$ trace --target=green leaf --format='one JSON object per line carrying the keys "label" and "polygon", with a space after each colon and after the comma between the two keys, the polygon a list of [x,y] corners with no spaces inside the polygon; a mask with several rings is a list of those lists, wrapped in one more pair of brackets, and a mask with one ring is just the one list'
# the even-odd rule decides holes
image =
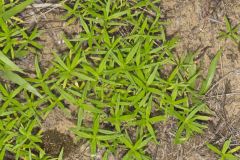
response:
{"label": "green leaf", "polygon": [[157,65],[151,75],[150,75],[148,80],[147,81],[147,85],[146,83],[147,86],[151,85],[154,80],[155,79],[158,68],[158,65]]}
{"label": "green leaf", "polygon": [[231,32],[232,29],[231,24],[229,20],[225,15],[224,18],[226,26],[228,32]]}
{"label": "green leaf", "polygon": [[81,108],[79,108],[78,112],[78,116],[77,127],[80,128],[82,124],[82,122],[84,118],[84,110]]}
{"label": "green leaf", "polygon": [[78,134],[76,135],[82,138],[91,139],[92,137],[92,135],[84,132],[78,131],[74,131],[74,133]]}
{"label": "green leaf", "polygon": [[109,44],[107,45],[111,46],[110,38],[108,33],[106,29],[103,29],[103,38],[106,44]]}
{"label": "green leaf", "polygon": [[144,147],[149,143],[152,138],[153,137],[150,137],[146,138],[146,139],[142,141],[142,138],[140,139],[141,143],[137,146],[136,147],[137,151],[138,150]]}
{"label": "green leaf", "polygon": [[4,20],[6,21],[7,20],[13,16],[14,16],[19,13],[23,11],[27,6],[34,2],[34,0],[25,0],[25,1],[19,4],[4,12],[1,16],[3,19]]}
{"label": "green leaf", "polygon": [[125,144],[128,148],[132,149],[133,147],[132,142],[128,140],[125,136],[121,136],[123,137],[120,137],[120,141]]}
{"label": "green leaf", "polygon": [[229,148],[231,141],[232,140],[229,140],[225,141],[222,149],[222,153],[225,154]]}
{"label": "green leaf", "polygon": [[178,72],[179,74],[179,66],[175,67],[175,68],[172,72],[167,81],[170,82],[174,79],[177,74]]}
{"label": "green leaf", "polygon": [[240,150],[240,146],[238,146],[234,148],[227,152],[230,153],[234,153]]}
{"label": "green leaf", "polygon": [[221,155],[222,154],[220,150],[211,144],[207,143],[207,147],[211,150],[219,155]]}
{"label": "green leaf", "polygon": [[108,17],[108,20],[115,19],[120,19],[121,17],[122,16],[128,13],[129,11],[130,10],[127,10],[119,12],[113,14]]}
{"label": "green leaf", "polygon": [[82,16],[80,16],[80,20],[81,24],[82,25],[85,32],[89,35],[90,34],[90,30],[89,30],[88,26],[84,20]]}
{"label": "green leaf", "polygon": [[223,160],[227,159],[225,160],[239,160],[239,157],[235,156],[231,154],[225,154],[224,157],[225,159]]}
{"label": "green leaf", "polygon": [[56,62],[63,68],[67,71],[71,71],[70,70],[66,64],[64,62],[58,55],[59,54],[53,53],[55,57]]}
{"label": "green leaf", "polygon": [[90,143],[91,155],[91,157],[96,157],[97,147],[97,142],[94,138]]}
{"label": "green leaf", "polygon": [[58,160],[63,160],[63,158],[64,148],[62,148],[60,153],[58,157]]}
{"label": "green leaf", "polygon": [[149,132],[153,139],[157,142],[157,141],[156,137],[155,132],[151,124],[148,123],[146,124],[147,128],[148,132]]}
{"label": "green leaf", "polygon": [[38,58],[36,55],[35,60],[35,67],[36,73],[38,78],[42,78],[42,74],[38,63]]}
{"label": "green leaf", "polygon": [[23,73],[22,69],[21,69],[13,62],[6,56],[0,51],[0,61],[2,61],[2,63],[3,63],[9,67],[14,71],[17,71]]}
{"label": "green leaf", "polygon": [[59,87],[57,86],[54,87],[60,92],[62,97],[70,103],[74,105],[76,105],[84,109],[85,110],[95,113],[103,113],[103,111],[93,106],[79,102],[80,101],[76,101],[78,100],[70,94],[65,91]]}
{"label": "green leaf", "polygon": [[97,138],[99,140],[106,141],[110,140],[114,140],[120,137],[122,135],[120,134],[116,134],[112,135],[98,135]]}
{"label": "green leaf", "polygon": [[82,73],[73,71],[72,70],[71,74],[77,77],[82,80],[92,81],[96,81],[96,80]]}
{"label": "green leaf", "polygon": [[113,0],[108,0],[106,6],[106,14],[107,18],[110,12],[110,8],[111,2]]}
{"label": "green leaf", "polygon": [[93,125],[93,134],[94,136],[97,135],[100,123],[100,116],[98,113],[95,117]]}
{"label": "green leaf", "polygon": [[126,64],[127,64],[131,61],[132,61],[133,58],[139,49],[139,47],[140,47],[142,42],[140,41],[138,41],[129,53],[126,58]]}
{"label": "green leaf", "polygon": [[150,120],[149,120],[151,124],[152,124],[162,121],[166,120],[166,117],[164,116],[157,116],[150,118]]}
{"label": "green leaf", "polygon": [[0,71],[0,76],[1,76],[6,79],[11,81],[21,86],[30,92],[41,98],[42,98],[42,97],[39,92],[24,79],[18,75],[10,71]]}
{"label": "green leaf", "polygon": [[222,53],[221,49],[220,51],[218,51],[216,55],[212,61],[209,67],[208,73],[206,78],[205,79],[202,83],[200,91],[200,94],[205,94],[208,90],[211,85],[212,82],[214,77],[217,65]]}
{"label": "green leaf", "polygon": [[4,146],[2,149],[1,147],[0,155],[0,159],[2,159],[3,160],[5,156],[5,152],[6,150]]}
{"label": "green leaf", "polygon": [[80,103],[78,106],[82,108],[87,111],[89,111],[93,113],[103,113],[103,111],[102,110],[95,107],[91,105]]}

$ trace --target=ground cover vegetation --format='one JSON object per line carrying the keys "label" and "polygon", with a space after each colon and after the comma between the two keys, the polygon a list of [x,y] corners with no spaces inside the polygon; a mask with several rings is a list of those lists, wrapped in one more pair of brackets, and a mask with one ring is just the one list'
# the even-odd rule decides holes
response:
{"label": "ground cover vegetation", "polygon": [[[42,141],[41,137],[42,133],[41,124],[51,110],[56,107],[63,109],[70,105],[77,107],[77,126],[71,129],[78,140],[84,139],[89,141],[92,158],[96,157],[98,150],[104,149],[104,159],[108,159],[109,154],[115,154],[120,148],[123,152],[122,159],[152,159],[145,149],[150,142],[160,144],[162,139],[158,139],[156,125],[164,123],[170,118],[176,120],[175,144],[183,143],[195,134],[203,133],[211,114],[203,98],[212,84],[218,61],[222,51],[217,52],[210,65],[207,73],[203,74],[199,64],[195,60],[198,53],[187,53],[179,57],[173,52],[179,39],[167,37],[165,30],[167,22],[161,19],[161,13],[156,4],[161,2],[157,0],[153,1],[147,0],[140,1],[116,0],[65,1],[62,5],[66,12],[64,18],[69,26],[79,20],[83,31],[78,35],[70,37],[66,35],[62,37],[68,49],[62,53],[52,53],[55,58],[50,68],[41,68],[38,55],[42,47],[38,40],[40,33],[37,28],[28,28],[23,26],[19,13],[34,2],[33,0],[18,1],[8,1],[0,0],[0,106],[0,159],[8,158],[17,159],[62,159],[64,152],[64,147],[58,157],[49,157],[41,146]],[[14,63],[14,59],[21,59],[28,54],[35,54],[35,77],[28,77],[26,73]],[[228,150],[230,140],[225,143],[222,152],[212,145],[208,144],[209,148],[224,158],[234,158],[233,153],[238,151],[239,147]],[[237,27],[232,27],[226,17],[227,31],[221,32],[220,37],[229,38],[239,44],[239,35],[237,35]]]}

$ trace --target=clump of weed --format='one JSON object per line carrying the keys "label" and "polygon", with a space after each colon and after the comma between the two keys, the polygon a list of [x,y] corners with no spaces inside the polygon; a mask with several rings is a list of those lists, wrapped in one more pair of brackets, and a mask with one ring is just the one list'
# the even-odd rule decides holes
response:
{"label": "clump of weed", "polygon": [[211,144],[207,143],[207,147],[212,151],[217,154],[220,158],[218,159],[223,160],[237,160],[240,158],[238,157],[232,154],[234,154],[234,153],[239,151],[240,150],[240,146],[235,147],[231,149],[230,147],[231,143],[231,139],[228,140],[226,140],[223,145],[221,150],[218,149],[218,148]]}
{"label": "clump of weed", "polygon": [[0,83],[0,120],[0,159],[5,159],[14,154],[13,158],[17,159],[24,158],[30,158],[36,159],[36,157],[44,158],[45,152],[40,148],[41,138],[41,131],[36,130],[40,125],[41,112],[38,107],[44,100],[38,99],[40,100],[35,99],[34,96],[26,92],[26,90],[34,94],[39,97],[42,97],[37,90],[28,82],[19,75],[21,74],[25,74],[23,70],[18,67],[9,57],[14,58],[24,52],[30,52],[30,47],[33,46],[40,49],[42,47],[34,40],[39,32],[35,29],[29,36],[26,32],[26,29],[22,29],[16,24],[20,19],[14,16],[21,11],[28,5],[34,1],[28,0],[23,2],[10,2],[0,1],[0,78],[2,79],[8,80],[19,85],[19,87],[13,84],[7,83],[4,84]]}
{"label": "clump of weed", "polygon": [[[179,59],[174,54],[174,49],[178,40],[174,38],[169,39],[165,33],[165,23],[161,18],[161,13],[158,7],[159,0],[152,1],[148,0],[139,1],[117,0],[106,0],[86,1],[76,0],[63,4],[67,12],[65,17],[68,24],[80,21],[83,31],[76,37],[70,40],[66,37],[62,37],[68,49],[61,57],[58,53],[54,54],[55,58],[53,66],[43,73],[39,65],[37,56],[35,60],[36,77],[23,79],[12,71],[23,72],[6,57],[10,52],[12,56],[15,50],[20,47],[11,42],[17,35],[28,37],[24,44],[30,44],[38,48],[35,42],[37,31],[35,30],[29,35],[16,32],[13,25],[13,34],[8,34],[9,39],[3,39],[3,48],[10,44],[0,56],[0,70],[0,74],[16,83],[22,85],[15,90],[8,92],[5,85],[0,86],[1,99],[0,103],[4,105],[2,118],[4,125],[1,129],[3,137],[0,149],[2,158],[7,151],[16,154],[16,157],[34,159],[46,157],[44,151],[39,147],[41,131],[36,133],[32,130],[41,123],[41,119],[55,107],[65,108],[67,103],[77,107],[78,111],[76,127],[71,130],[79,139],[87,139],[90,146],[92,159],[96,158],[99,149],[105,149],[104,159],[108,159],[109,154],[115,154],[119,149],[124,152],[122,159],[151,159],[145,150],[149,142],[162,143],[155,134],[159,131],[154,127],[160,123],[164,123],[169,117],[173,117],[177,122],[177,126],[175,138],[175,143],[183,143],[196,133],[202,133],[207,126],[205,122],[210,118],[202,113],[208,109],[202,98],[211,85],[216,68],[217,62],[221,55],[220,50],[211,63],[206,77],[202,79],[200,70],[194,60],[196,54],[187,54]],[[6,23],[10,23],[10,18],[20,11],[33,1],[29,0],[14,7],[13,13],[2,16],[3,26],[1,31],[5,32]],[[21,92],[25,93],[23,97],[19,96]],[[7,67],[11,68],[11,72],[5,69]],[[89,123],[84,123],[87,118]],[[200,79],[201,83],[195,83]],[[29,82],[34,83],[32,87]],[[62,149],[60,156],[64,153]],[[10,123],[10,127],[6,127]]]}
{"label": "clump of weed", "polygon": [[10,54],[11,58],[20,57],[29,53],[29,52],[34,50],[35,48],[40,49],[43,47],[38,43],[35,40],[38,36],[39,33],[36,27],[29,35],[29,33],[28,28],[22,28],[24,27],[17,25],[23,21],[19,18],[14,16],[24,10],[26,6],[27,6],[32,3],[33,3],[33,0],[29,0],[19,3],[18,1],[16,2],[12,2],[8,3],[4,1],[1,1],[0,4],[0,48],[4,54]]}
{"label": "clump of weed", "polygon": [[240,24],[238,24],[234,26],[232,25],[230,21],[227,17],[226,15],[224,18],[226,26],[226,30],[222,30],[219,35],[219,38],[223,39],[227,40],[225,39],[229,39],[231,40],[238,46],[240,46],[240,34],[239,32],[240,28]]}
{"label": "clump of weed", "polygon": [[[56,55],[56,63],[59,69],[56,73],[60,78],[54,88],[58,91],[62,98],[74,105],[79,107],[78,122],[78,126],[72,130],[79,138],[88,139],[90,144],[92,157],[96,156],[97,149],[105,148],[107,153],[114,152],[121,147],[125,152],[123,159],[149,159],[150,157],[145,153],[144,149],[150,141],[161,143],[156,136],[156,130],[153,124],[162,123],[170,117],[174,117],[178,122],[178,127],[175,138],[175,143],[182,143],[187,140],[195,133],[202,133],[207,126],[203,123],[210,119],[208,116],[201,114],[206,111],[207,106],[200,98],[206,93],[210,86],[216,69],[217,62],[221,55],[220,50],[211,63],[207,77],[201,80],[201,85],[195,84],[200,74],[197,64],[194,62],[195,54],[188,54],[179,59],[174,56],[173,51],[177,42],[177,38],[167,39],[165,32],[165,23],[161,19],[160,9],[156,7],[159,2],[146,0],[141,2],[131,1],[101,1],[83,2],[78,0],[73,3],[63,5],[67,11],[66,18],[70,24],[79,19],[83,30],[79,36],[72,40],[65,41],[70,51],[60,62],[59,57]],[[93,122],[92,127],[86,126],[83,122],[86,114],[91,114],[93,118]],[[162,73],[167,66],[171,67],[170,72]],[[104,127],[105,123],[113,127]],[[133,127],[136,132],[130,132]]]}

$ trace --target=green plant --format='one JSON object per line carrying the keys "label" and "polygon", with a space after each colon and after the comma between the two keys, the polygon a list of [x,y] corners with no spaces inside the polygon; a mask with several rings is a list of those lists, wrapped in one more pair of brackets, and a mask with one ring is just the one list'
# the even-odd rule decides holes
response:
{"label": "green plant", "polygon": [[93,129],[87,128],[82,127],[78,129],[73,129],[73,131],[78,137],[82,138],[89,139],[90,142],[91,154],[92,157],[96,157],[97,151],[97,146],[101,145],[104,141],[113,141],[118,138],[122,135],[111,131],[100,129],[99,130],[100,120],[100,115],[95,115],[94,118],[93,125]]}
{"label": "green plant", "polygon": [[1,77],[6,79],[12,81],[12,82],[24,87],[27,90],[31,92],[40,97],[42,97],[41,96],[37,90],[29,83],[23,78],[14,72],[18,72],[24,74],[24,72],[7,57],[0,51],[0,73]]}
{"label": "green plant", "polygon": [[207,147],[212,151],[216,153],[216,154],[220,156],[219,160],[237,160],[240,158],[236,156],[235,157],[234,153],[239,151],[240,150],[240,146],[235,147],[231,149],[230,150],[231,139],[230,139],[226,141],[225,141],[221,150],[220,150],[216,147],[211,144],[207,143]]}
{"label": "green plant", "polygon": [[28,0],[20,3],[14,2],[16,3],[11,3],[5,4],[4,1],[0,3],[0,9],[1,7],[0,14],[0,48],[4,54],[8,54],[10,53],[12,58],[14,58],[17,56],[22,56],[28,54],[30,50],[31,51],[33,47],[40,49],[43,47],[35,41],[34,41],[38,36],[38,32],[36,27],[33,31],[32,31],[30,35],[28,35],[27,30],[27,28],[20,27],[15,20],[10,19],[20,12],[25,9],[26,6],[34,2],[32,1],[34,0]]}
{"label": "green plant", "polygon": [[77,67],[79,64],[83,59],[81,56],[82,53],[81,50],[77,50],[74,55],[74,57],[71,56],[73,54],[71,54],[72,52],[70,50],[70,56],[67,56],[66,57],[63,61],[56,53],[55,56],[55,60],[54,64],[56,71],[59,75],[57,78],[58,79],[56,83],[56,84],[60,84],[62,83],[64,89],[68,83],[68,81],[78,78],[80,80],[96,81],[95,80],[95,79],[83,73],[85,71]]}
{"label": "green plant", "polygon": [[235,44],[239,45],[240,41],[239,28],[240,30],[239,25],[238,23],[236,26],[232,26],[232,25],[229,19],[226,16],[224,17],[226,26],[226,31],[221,31],[219,37],[223,39],[231,39]]}
{"label": "green plant", "polygon": [[125,146],[128,150],[126,154],[124,155],[122,159],[124,160],[133,159],[146,160],[150,160],[151,158],[145,154],[144,150],[143,150],[152,139],[153,138],[146,135],[139,137],[139,138],[134,145],[131,139],[126,132],[125,136],[121,137],[120,136],[120,140]]}
{"label": "green plant", "polygon": [[[48,157],[40,146],[41,140],[41,130],[37,129],[39,128],[42,117],[45,114],[39,108],[39,106],[46,101],[43,99],[35,99],[35,97],[42,97],[37,89],[32,86],[28,81],[22,77],[27,74],[8,58],[10,52],[13,59],[16,55],[20,56],[24,52],[29,52],[31,48],[29,44],[40,49],[41,47],[35,40],[38,34],[37,28],[28,36],[26,29],[21,29],[17,23],[20,19],[14,16],[22,11],[25,7],[33,2],[33,0],[10,2],[0,1],[0,73],[0,111],[1,109],[0,118],[1,120],[0,125],[0,159],[4,159],[9,156],[18,159],[50,159]],[[19,84],[18,88],[15,84]]]}
{"label": "green plant", "polygon": [[[17,88],[13,90],[6,86],[5,87],[0,83],[0,93],[1,111],[0,118],[1,116],[0,128],[0,132],[1,136],[0,141],[1,141],[0,150],[0,158],[3,159],[4,155],[9,153],[13,154],[14,152],[14,157],[17,159],[21,157],[29,157],[29,152],[34,151],[38,151],[39,155],[31,154],[32,158],[37,157],[44,157],[45,155],[44,151],[40,148],[41,136],[41,130],[37,131],[36,128],[40,124],[42,115],[41,109],[40,111],[38,107],[46,100],[42,99],[38,100],[34,100],[33,96],[29,96],[28,93],[24,92],[22,86]],[[21,99],[22,102],[19,101],[19,97],[20,93],[24,95],[25,99]]]}
{"label": "green plant", "polygon": [[1,8],[0,13],[3,20],[6,21],[10,19],[10,18],[15,19],[19,19],[15,17],[14,16],[22,11],[29,5],[35,1],[33,0],[26,0],[20,3],[19,4],[19,0],[14,1],[14,2],[11,0],[9,4],[9,2],[1,1],[0,4]]}
{"label": "green plant", "polygon": [[[53,63],[58,69],[55,74],[61,77],[53,88],[59,92],[62,99],[66,100],[73,105],[79,107],[78,116],[78,122],[77,126],[73,131],[80,138],[88,139],[92,145],[92,154],[95,154],[97,149],[106,148],[106,155],[119,149],[118,145],[122,145],[128,151],[123,157],[128,158],[143,159],[147,159],[146,153],[142,151],[138,152],[138,148],[134,144],[138,145],[142,143],[146,146],[152,141],[159,143],[155,134],[156,132],[154,125],[165,122],[170,116],[176,119],[178,126],[175,139],[175,143],[183,143],[196,133],[202,133],[207,126],[205,123],[210,118],[202,113],[207,111],[207,106],[201,99],[208,90],[211,85],[216,69],[217,63],[221,55],[220,50],[211,62],[207,76],[202,79],[199,67],[195,62],[195,54],[189,54],[178,59],[173,55],[173,50],[177,42],[176,38],[168,39],[165,34],[164,25],[160,18],[161,14],[156,6],[159,1],[151,1],[147,0],[139,2],[117,1],[113,2],[109,0],[105,1],[98,0],[89,2],[75,1],[75,3],[66,3],[63,7],[67,10],[66,19],[70,23],[79,20],[84,31],[72,40],[64,40],[69,49],[68,54],[62,57],[57,57],[57,61]],[[107,140],[103,143],[100,141],[96,142],[97,132],[91,133],[94,129],[84,123],[85,118],[94,116],[97,114],[99,118],[97,124],[102,130],[110,130],[113,134],[122,136]],[[146,10],[154,12],[154,16],[142,11],[143,6]],[[80,76],[72,75],[75,71],[85,74]],[[126,132],[133,129],[138,131],[136,133]],[[168,71],[162,71],[167,67],[172,68]],[[137,137],[137,139],[130,139],[125,137]],[[196,83],[200,78],[201,84]],[[93,126],[97,123],[93,121]],[[87,76],[92,78],[83,78]],[[125,33],[120,32],[124,30]]]}
{"label": "green plant", "polygon": [[[69,104],[77,108],[77,126],[71,129],[78,139],[87,139],[91,148],[92,159],[96,158],[98,150],[105,149],[104,157],[106,160],[109,154],[114,154],[119,150],[124,151],[123,159],[152,159],[145,150],[150,142],[158,144],[162,142],[157,137],[156,125],[163,123],[170,117],[174,119],[177,125],[175,139],[175,143],[183,143],[196,133],[202,133],[207,126],[206,122],[209,118],[205,113],[208,107],[202,99],[207,92],[212,83],[218,61],[221,55],[221,50],[217,53],[211,63],[206,77],[201,77],[201,70],[194,60],[196,55],[191,53],[181,57],[180,59],[175,56],[174,51],[178,38],[168,38],[165,32],[166,22],[162,21],[159,7],[159,0],[152,1],[148,0],[138,1],[119,0],[115,1],[108,0],[74,1],[68,1],[62,5],[67,10],[65,18],[68,24],[79,21],[83,30],[80,34],[71,39],[63,35],[64,44],[68,47],[62,54],[54,53],[53,65],[47,69],[41,67],[37,55],[35,61],[36,76],[32,78],[22,78],[26,74],[8,58],[10,53],[13,58],[25,51],[30,51],[32,47],[42,49],[36,40],[39,33],[36,28],[30,33],[25,29],[19,29],[18,23],[19,19],[15,15],[23,10],[26,6],[34,1],[29,0],[25,1],[10,1],[7,5],[0,0],[1,9],[0,50],[0,76],[21,86],[8,83],[0,86],[0,116],[1,120],[0,125],[0,160],[7,153],[14,154],[15,159],[50,159],[40,146],[42,130],[38,128],[45,117],[56,106],[66,111]],[[64,150],[60,152],[59,159],[63,158]]]}
{"label": "green plant", "polygon": [[[18,4],[17,2],[15,3],[9,3],[7,4],[3,1],[0,2],[0,23],[1,27],[0,32],[0,76],[17,84],[24,86],[24,88],[38,96],[41,97],[41,96],[36,89],[31,86],[27,81],[20,76],[13,72],[19,72],[23,74],[25,73],[6,56],[5,55],[6,53],[7,55],[10,50],[12,58],[16,57],[15,56],[15,51],[17,51],[17,53],[22,53],[25,51],[29,52],[29,49],[28,44],[30,44],[38,48],[42,47],[36,42],[34,40],[37,36],[38,33],[36,29],[34,30],[30,36],[28,36],[26,32],[25,34],[25,29],[19,29],[21,28],[16,25],[16,23],[11,21],[11,18],[15,15],[22,11],[25,7],[33,2],[33,0],[28,0]],[[22,39],[21,36],[19,38],[20,33],[22,35]]]}

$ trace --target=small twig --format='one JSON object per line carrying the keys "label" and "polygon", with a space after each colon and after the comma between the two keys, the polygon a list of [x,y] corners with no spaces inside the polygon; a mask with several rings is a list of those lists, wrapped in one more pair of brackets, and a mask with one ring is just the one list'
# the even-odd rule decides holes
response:
{"label": "small twig", "polygon": [[[53,10],[54,9],[56,8],[51,8],[51,9],[43,13],[44,12],[41,12],[41,9],[32,7],[33,11],[35,14],[33,14],[33,16],[35,19],[35,23],[38,23],[39,22],[39,18],[42,17],[46,20],[47,20],[47,18],[46,13],[47,13]],[[49,34],[51,39],[52,39],[53,44],[55,44],[55,46],[59,46],[59,44],[57,42],[59,41],[54,37],[56,37],[56,33],[51,30],[48,31],[47,29],[48,34]],[[44,26],[44,28],[51,28],[54,27],[50,24],[46,23]],[[35,15],[36,13],[37,12],[41,13],[38,15]],[[63,3],[67,2],[66,1],[66,0],[62,2]]]}
{"label": "small twig", "polygon": [[[57,8],[60,8],[56,6],[54,7],[53,7],[47,11],[43,13],[44,15],[48,13]],[[61,4],[59,4],[62,8],[62,4],[63,4],[68,0],[63,0],[65,1],[61,2]]]}
{"label": "small twig", "polygon": [[[231,96],[236,95],[240,95],[240,92],[233,92],[229,93],[225,93],[224,97],[225,96]],[[210,96],[204,97],[208,99],[221,97],[224,95],[213,95],[211,96]]]}
{"label": "small twig", "polygon": [[208,20],[216,23],[223,24],[224,24],[224,23],[215,19],[209,17],[206,19],[210,19]]}
{"label": "small twig", "polygon": [[56,5],[52,4],[53,5],[54,5],[52,8],[47,11],[42,13],[41,11],[41,14],[40,16],[45,16],[45,14],[46,14],[57,8],[62,7],[62,3],[63,4],[68,0],[64,0],[64,1],[58,4],[54,4]]}
{"label": "small twig", "polygon": [[224,90],[222,94],[223,99],[222,97],[222,102],[220,102],[220,107],[221,105],[223,119],[225,120],[225,125],[228,129],[230,131],[231,130],[229,126],[230,125],[227,125],[229,121],[227,114],[227,111],[225,107],[226,105],[226,98],[227,84],[226,83],[228,83],[226,79],[224,82],[225,83],[224,87]]}
{"label": "small twig", "polygon": [[55,8],[59,8],[63,6],[60,4],[46,3],[42,3],[40,4],[33,4],[29,6],[25,7],[28,8],[33,8],[31,7],[38,8],[50,8],[48,7]]}
{"label": "small twig", "polygon": [[[151,11],[148,11],[147,9],[140,7],[139,7],[141,10],[154,17],[156,17],[156,13]],[[135,2],[131,0],[128,1],[133,4],[134,6],[135,4]]]}
{"label": "small twig", "polygon": [[[38,20],[40,16],[41,17],[45,17],[45,13],[46,14],[56,9],[57,8],[62,8],[64,3],[68,0],[65,0],[57,4],[49,3],[33,4],[27,7],[27,9],[34,9],[39,11],[40,15],[33,17],[37,20]],[[49,9],[45,12],[40,12],[42,11],[40,10],[46,8],[51,8]]]}
{"label": "small twig", "polygon": [[221,72],[221,76],[222,78],[224,74],[223,65],[223,59],[221,55],[220,58],[220,62]]}

